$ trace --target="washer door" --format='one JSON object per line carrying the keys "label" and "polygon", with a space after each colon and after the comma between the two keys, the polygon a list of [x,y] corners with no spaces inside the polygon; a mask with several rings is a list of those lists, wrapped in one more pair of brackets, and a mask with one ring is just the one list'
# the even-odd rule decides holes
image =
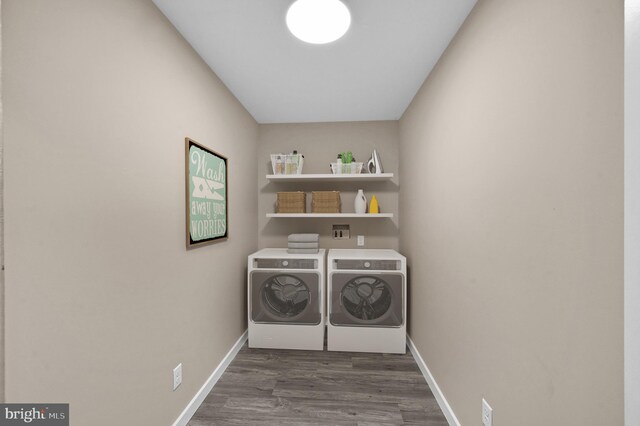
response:
{"label": "washer door", "polygon": [[401,327],[404,322],[404,280],[401,274],[372,273],[334,273],[331,278],[330,321],[332,325],[341,326],[364,326],[387,327]]}
{"label": "washer door", "polygon": [[251,319],[255,323],[282,324],[307,324],[316,325],[321,323],[320,298],[320,279],[318,273],[281,271],[276,272],[254,271],[251,273],[250,298]]}

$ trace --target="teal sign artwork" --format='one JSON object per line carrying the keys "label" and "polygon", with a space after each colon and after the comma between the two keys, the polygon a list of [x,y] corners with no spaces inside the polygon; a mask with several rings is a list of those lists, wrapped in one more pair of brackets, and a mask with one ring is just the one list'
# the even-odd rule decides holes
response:
{"label": "teal sign artwork", "polygon": [[223,240],[228,237],[227,158],[205,147],[186,137],[185,141],[186,161],[186,209],[187,249]]}

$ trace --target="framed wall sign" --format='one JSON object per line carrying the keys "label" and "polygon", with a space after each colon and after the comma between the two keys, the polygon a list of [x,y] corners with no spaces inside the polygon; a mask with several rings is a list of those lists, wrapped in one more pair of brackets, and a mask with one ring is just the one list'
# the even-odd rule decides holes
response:
{"label": "framed wall sign", "polygon": [[228,170],[227,158],[211,150],[188,138],[185,138],[186,204],[186,245],[188,249],[226,240],[228,236],[228,199],[227,182]]}

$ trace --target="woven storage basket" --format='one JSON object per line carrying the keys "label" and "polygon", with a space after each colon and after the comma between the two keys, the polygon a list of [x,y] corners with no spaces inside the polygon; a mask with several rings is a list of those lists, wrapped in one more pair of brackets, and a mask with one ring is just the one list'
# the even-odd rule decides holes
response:
{"label": "woven storage basket", "polygon": [[306,192],[296,191],[298,192],[277,192],[276,213],[306,213]]}
{"label": "woven storage basket", "polygon": [[313,191],[312,194],[312,199],[311,208],[313,213],[341,213],[341,206],[340,191]]}

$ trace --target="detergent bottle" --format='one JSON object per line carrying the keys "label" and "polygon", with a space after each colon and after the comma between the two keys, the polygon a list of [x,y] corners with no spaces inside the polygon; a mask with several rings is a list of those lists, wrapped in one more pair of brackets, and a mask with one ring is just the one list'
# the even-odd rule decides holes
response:
{"label": "detergent bottle", "polygon": [[375,195],[373,195],[370,202],[369,209],[369,213],[374,214],[380,213],[379,212],[379,207],[377,199]]}

